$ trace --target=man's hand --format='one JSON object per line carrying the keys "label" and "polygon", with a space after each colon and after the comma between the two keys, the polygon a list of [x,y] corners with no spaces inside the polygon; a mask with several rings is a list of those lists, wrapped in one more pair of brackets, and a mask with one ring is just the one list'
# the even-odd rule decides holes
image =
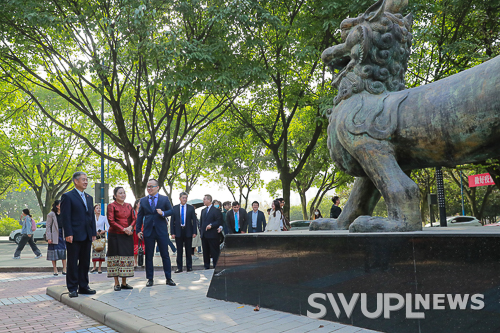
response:
{"label": "man's hand", "polygon": [[171,237],[173,239],[175,239],[175,234],[172,234]]}
{"label": "man's hand", "polygon": [[73,242],[73,236],[67,236],[65,237],[66,241],[66,242],[71,243]]}
{"label": "man's hand", "polygon": [[143,238],[143,232],[139,232],[138,234],[138,238],[142,240]]}
{"label": "man's hand", "polygon": [[160,209],[156,209],[157,213],[162,216],[163,216],[163,211]]}
{"label": "man's hand", "polygon": [[28,237],[32,237],[32,234],[28,234]]}
{"label": "man's hand", "polygon": [[48,244],[52,244],[52,240],[50,239],[48,239],[47,242]]}
{"label": "man's hand", "polygon": [[101,234],[105,234],[105,232],[107,231],[103,230],[99,233]]}
{"label": "man's hand", "polygon": [[92,236],[92,241],[95,241],[96,240],[96,236]]}
{"label": "man's hand", "polygon": [[213,227],[210,225],[211,224],[207,225],[206,230],[207,231],[211,229]]}
{"label": "man's hand", "polygon": [[193,233],[192,238],[195,238],[196,236],[196,234],[194,234]]}
{"label": "man's hand", "polygon": [[247,232],[241,231],[242,234],[245,234]]}

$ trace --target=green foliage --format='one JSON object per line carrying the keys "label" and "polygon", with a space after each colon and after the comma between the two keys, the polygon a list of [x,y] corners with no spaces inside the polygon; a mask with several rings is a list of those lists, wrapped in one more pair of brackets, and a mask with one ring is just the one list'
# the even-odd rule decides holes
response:
{"label": "green foliage", "polygon": [[15,219],[19,219],[21,213],[24,208],[28,208],[31,214],[37,221],[42,219],[42,213],[39,207],[38,201],[36,196],[32,190],[18,183],[19,184],[14,185],[10,191],[5,194],[4,198],[0,199],[0,215],[3,216]]}
{"label": "green foliage", "polygon": [[3,217],[1,218],[0,219],[0,236],[9,236],[11,232],[12,231],[20,228],[19,221],[9,217]]}
{"label": "green foliage", "polygon": [[[44,116],[36,104],[32,104],[17,92],[11,92],[7,90],[4,94],[17,94],[17,99],[11,99],[11,103],[6,105],[16,109],[13,111],[7,110],[0,114],[5,119],[0,125],[0,163],[3,167],[11,170],[33,190],[37,197],[38,203],[42,210],[44,219],[51,208],[53,201],[61,196],[72,184],[71,175],[76,171],[91,164],[90,153],[89,149],[81,143],[78,137],[61,129]],[[72,110],[67,108],[59,97],[42,90],[36,92],[37,98],[62,117],[71,115]],[[79,133],[88,133],[89,129],[78,117],[72,117],[68,120]]]}
{"label": "green foliage", "polygon": [[234,200],[240,202],[241,207],[247,210],[249,204],[248,200],[250,191],[263,187],[263,182],[260,176],[261,171],[265,169],[268,160],[264,154],[265,150],[262,145],[252,134],[250,130],[247,130],[228,116],[225,116],[211,126],[211,128],[201,135],[203,145],[203,149],[206,153],[205,165],[208,165],[214,172],[204,175],[207,179],[220,185],[228,189],[232,195]]}
{"label": "green foliage", "polygon": [[[3,81],[20,89],[38,104],[43,113],[60,127],[82,139],[95,153],[117,163],[124,172],[136,196],[143,196],[146,182],[155,171],[158,175],[159,183],[163,183],[175,155],[185,149],[201,131],[223,114],[233,99],[241,93],[241,88],[259,73],[242,54],[246,44],[254,42],[242,37],[236,27],[250,19],[244,5],[238,2],[228,3],[216,0],[207,2],[175,0],[168,2],[160,0],[106,2],[81,0],[72,2],[23,0],[8,0],[3,2],[3,10],[0,14],[0,29],[4,43],[0,48],[0,65],[4,72]],[[42,89],[56,93],[90,123],[94,125],[94,133],[101,130],[113,147],[109,153],[101,153],[98,142],[75,130],[67,116],[59,117],[58,113],[41,103],[26,82],[32,82]],[[99,103],[92,102],[95,94],[104,100],[104,121],[100,117]]]}
{"label": "green foliage", "polygon": [[[256,80],[250,85],[246,96],[233,105],[232,111],[243,127],[250,130],[266,149],[265,156],[272,160],[271,169],[278,172],[284,199],[288,202],[292,183],[304,167],[319,138],[325,134],[326,122],[323,117],[325,109],[329,107],[332,99],[331,92],[320,57],[324,49],[340,41],[337,29],[341,22],[356,6],[351,2],[343,1],[328,5],[323,1],[297,1],[290,0],[282,2],[254,2],[248,11],[254,24],[241,27],[243,36],[248,36],[256,42],[252,47],[245,50],[245,55],[262,74],[261,80]],[[359,1],[354,4],[365,3],[367,1]]]}
{"label": "green foliage", "polygon": [[441,79],[477,65],[500,54],[500,5],[499,1],[482,0],[478,1],[458,0],[434,1],[418,0],[411,1],[409,10],[414,14],[413,35],[413,51],[410,59],[407,80],[412,87]]}
{"label": "green foliage", "polygon": [[17,175],[16,174],[13,170],[2,164],[0,164],[0,199],[4,198],[6,193],[11,190],[12,187],[15,183],[17,179]]}

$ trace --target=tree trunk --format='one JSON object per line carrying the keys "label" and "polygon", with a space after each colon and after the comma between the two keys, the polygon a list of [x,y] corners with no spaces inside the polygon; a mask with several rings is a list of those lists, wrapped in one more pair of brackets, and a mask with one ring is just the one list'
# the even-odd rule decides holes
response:
{"label": "tree trunk", "polygon": [[488,166],[486,169],[490,175],[495,184],[498,189],[500,189],[500,166],[495,166],[491,165],[493,166]]}
{"label": "tree trunk", "polygon": [[283,198],[285,202],[285,206],[283,207],[284,213],[284,214],[289,221],[290,219],[290,201],[291,183],[293,179],[291,178],[289,173],[283,170],[280,175],[280,179],[282,183],[283,194]]}
{"label": "tree trunk", "polygon": [[303,219],[305,220],[309,220],[310,218],[308,215],[307,209],[307,205],[306,196],[305,192],[300,192],[299,194],[300,196],[302,209]]}

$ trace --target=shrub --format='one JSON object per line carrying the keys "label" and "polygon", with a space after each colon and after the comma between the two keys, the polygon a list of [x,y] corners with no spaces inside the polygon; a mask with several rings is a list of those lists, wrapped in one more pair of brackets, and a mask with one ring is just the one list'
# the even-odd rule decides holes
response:
{"label": "shrub", "polygon": [[2,217],[0,220],[0,236],[6,236],[10,235],[11,231],[21,228],[18,221],[12,218],[8,217]]}

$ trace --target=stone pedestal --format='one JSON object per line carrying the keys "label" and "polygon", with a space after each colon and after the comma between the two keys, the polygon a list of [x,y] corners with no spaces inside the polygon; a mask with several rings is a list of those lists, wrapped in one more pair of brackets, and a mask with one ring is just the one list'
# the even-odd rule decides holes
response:
{"label": "stone pedestal", "polygon": [[[419,232],[350,234],[346,231],[306,231],[236,235],[228,236],[208,292],[208,297],[304,315],[317,315],[324,306],[326,310],[323,319],[385,332],[475,332],[500,332],[500,228],[490,227],[477,227],[468,229],[434,228]],[[353,302],[350,314],[348,302]]]}

